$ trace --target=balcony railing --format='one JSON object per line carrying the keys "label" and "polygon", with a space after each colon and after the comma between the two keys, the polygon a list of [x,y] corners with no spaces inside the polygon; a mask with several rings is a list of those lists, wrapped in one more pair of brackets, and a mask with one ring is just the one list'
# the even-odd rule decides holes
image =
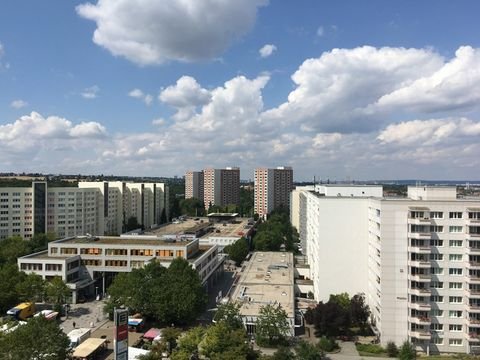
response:
{"label": "balcony railing", "polygon": [[429,339],[431,338],[431,334],[430,331],[422,330],[410,330],[408,333],[410,337],[411,337],[419,339]]}
{"label": "balcony railing", "polygon": [[410,322],[417,324],[424,325],[429,325],[431,321],[432,320],[428,317],[424,316],[411,316],[410,318]]}

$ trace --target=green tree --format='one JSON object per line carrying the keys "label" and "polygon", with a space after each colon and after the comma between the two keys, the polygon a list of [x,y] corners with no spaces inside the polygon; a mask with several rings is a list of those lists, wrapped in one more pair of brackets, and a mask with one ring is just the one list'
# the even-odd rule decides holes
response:
{"label": "green tree", "polygon": [[404,341],[399,349],[398,354],[398,358],[401,360],[412,360],[416,358],[416,352],[412,344],[408,341]]}
{"label": "green tree", "polygon": [[170,202],[171,206],[170,215],[171,218],[175,218],[181,215],[181,211],[179,203],[179,199],[175,197],[173,201],[174,202]]}
{"label": "green tree", "polygon": [[267,230],[259,231],[254,237],[254,247],[256,251],[279,251],[281,246],[283,243],[283,237],[281,233],[278,229]]}
{"label": "green tree", "polygon": [[388,357],[397,357],[398,353],[398,348],[394,342],[392,341],[388,341],[390,342],[387,342],[386,350]]}
{"label": "green tree", "polygon": [[200,200],[196,198],[187,198],[189,199],[184,199],[180,201],[180,205],[181,213],[182,214],[190,216],[203,216],[204,212],[204,206],[203,201]]}
{"label": "green tree", "polygon": [[246,333],[243,328],[232,329],[226,322],[220,322],[210,326],[207,330],[203,339],[199,345],[201,355],[202,355],[211,360],[235,360],[246,359],[249,352],[249,348]]}
{"label": "green tree", "polygon": [[297,345],[295,349],[297,356],[298,359],[307,360],[322,360],[326,357],[325,356],[324,352],[316,346],[310,343],[304,341],[300,341],[298,345]]}
{"label": "green tree", "polygon": [[191,356],[198,355],[198,346],[202,340],[205,334],[206,330],[204,327],[198,326],[193,328],[186,332],[183,336],[178,339],[178,345],[172,353],[170,358],[173,360],[190,360]]}
{"label": "green tree", "polygon": [[249,249],[247,241],[247,239],[243,237],[239,239],[234,243],[225,247],[224,252],[228,254],[230,259],[234,261],[235,261],[236,265],[239,266],[249,253]]}
{"label": "green tree", "polygon": [[178,257],[172,261],[168,269],[162,266],[159,262],[153,261],[141,268],[128,273],[119,274],[108,289],[110,298],[106,305],[106,311],[111,312],[114,307],[124,305],[153,319],[168,324],[183,324],[193,321],[204,309],[207,299],[205,291],[197,273],[185,259]]}
{"label": "green tree", "polygon": [[275,360],[295,360],[296,358],[295,354],[293,353],[289,347],[284,346],[280,346],[276,352],[275,352],[270,359]]}
{"label": "green tree", "polygon": [[13,264],[17,264],[17,258],[25,255],[29,253],[30,249],[28,243],[20,237],[11,237],[0,241],[0,264],[6,264],[8,263]]}
{"label": "green tree", "polygon": [[167,270],[162,286],[157,288],[154,294],[160,301],[157,304],[156,312],[157,318],[167,323],[184,324],[192,321],[204,310],[207,303],[207,296],[204,288],[201,283],[198,273],[194,270],[186,259],[178,257],[171,262]]}
{"label": "green tree", "polygon": [[17,284],[16,289],[17,292],[21,301],[27,301],[31,302],[42,301],[44,297],[45,291],[45,282],[40,275],[34,273],[30,273],[25,275],[22,280]]}
{"label": "green tree", "polygon": [[219,322],[225,322],[231,329],[243,328],[243,324],[240,313],[241,304],[234,302],[230,302],[230,303],[219,305],[218,309],[214,317],[214,321],[218,323]]}
{"label": "green tree", "polygon": [[276,305],[267,304],[267,305],[260,307],[259,313],[256,324],[256,333],[257,343],[260,345],[265,345],[269,346],[281,344],[285,342],[286,338],[289,334],[290,326],[288,320],[288,316],[285,310],[281,306],[280,304]]}
{"label": "green tree", "polygon": [[138,229],[142,227],[142,225],[138,223],[138,219],[134,216],[132,216],[127,219],[126,228],[126,232]]}
{"label": "green tree", "polygon": [[349,296],[348,293],[344,292],[345,293],[335,294],[331,294],[329,298],[329,302],[335,303],[339,305],[344,309],[347,311],[350,307],[351,301]]}
{"label": "green tree", "polygon": [[360,327],[362,334],[368,329],[368,323],[371,313],[369,307],[366,303],[364,294],[357,294],[352,297],[350,302],[350,306],[351,320],[353,324]]}
{"label": "green tree", "polygon": [[67,349],[70,342],[67,336],[55,321],[49,321],[40,316],[32,318],[24,325],[19,326],[16,330],[0,336],[0,354],[7,355],[6,359],[15,360],[35,359],[36,360],[63,360],[68,357],[68,353]]}
{"label": "green tree", "polygon": [[72,293],[64,281],[59,276],[55,276],[51,281],[47,283],[45,288],[46,296],[48,300],[55,304],[56,311],[61,311],[61,307],[65,302],[67,297]]}
{"label": "green tree", "polygon": [[22,281],[25,276],[25,273],[19,272],[18,268],[16,264],[7,264],[0,267],[0,314],[5,314],[5,312],[14,306],[18,304],[19,298],[20,297],[17,290],[17,285]]}

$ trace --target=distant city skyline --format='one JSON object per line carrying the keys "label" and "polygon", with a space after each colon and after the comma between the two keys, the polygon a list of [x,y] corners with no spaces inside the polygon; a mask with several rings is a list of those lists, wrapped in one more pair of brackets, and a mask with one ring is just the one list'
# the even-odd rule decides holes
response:
{"label": "distant city skyline", "polygon": [[81,0],[44,2],[22,0],[3,3],[0,20],[0,171],[178,177],[193,168],[222,168],[227,163],[241,168],[241,179],[252,179],[255,167],[293,166],[296,181],[329,180],[411,179],[476,180],[480,163],[480,25],[477,18],[480,8],[478,0],[455,2],[446,0],[404,1],[370,0],[361,4],[351,0],[330,2],[249,0],[214,3],[209,0],[174,1]]}

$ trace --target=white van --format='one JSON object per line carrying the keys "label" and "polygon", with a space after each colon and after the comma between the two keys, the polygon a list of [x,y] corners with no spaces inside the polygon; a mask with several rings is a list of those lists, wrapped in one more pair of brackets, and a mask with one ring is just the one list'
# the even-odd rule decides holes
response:
{"label": "white van", "polygon": [[75,348],[91,336],[91,329],[87,328],[79,328],[73,330],[67,334],[67,335],[70,340],[70,348],[74,349]]}

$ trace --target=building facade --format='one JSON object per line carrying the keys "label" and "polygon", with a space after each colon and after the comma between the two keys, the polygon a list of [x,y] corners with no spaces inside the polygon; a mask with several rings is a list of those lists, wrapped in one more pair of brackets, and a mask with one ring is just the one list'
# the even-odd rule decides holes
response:
{"label": "building facade", "polygon": [[293,169],[290,167],[278,167],[273,169],[263,168],[259,168],[255,169],[254,178],[254,211],[261,216],[264,217],[274,209],[282,206],[288,208],[290,207],[290,193],[293,189]]}
{"label": "building facade", "polygon": [[72,301],[75,303],[79,297],[92,295],[95,288],[95,295],[104,293],[115,275],[121,272],[129,272],[133,269],[142,267],[150,261],[158,261],[167,268],[175,257],[185,258],[198,273],[203,284],[207,287],[215,281],[218,274],[223,271],[223,257],[218,256],[218,246],[201,246],[198,239],[185,239],[180,241],[159,238],[155,236],[129,236],[111,237],[77,236],[54,241],[48,244],[48,250],[22,257],[17,260],[19,269],[28,273],[36,273],[47,281],[58,275],[64,280],[72,291]]}
{"label": "building facade", "polygon": [[164,183],[144,184],[117,182],[80,182],[78,187],[49,187],[46,181],[33,181],[31,187],[0,187],[0,239],[13,236],[20,236],[26,239],[31,238],[34,234],[45,233],[53,233],[60,238],[79,235],[91,234],[98,235],[122,233],[124,225],[130,216],[135,216],[140,224],[148,228],[160,223],[162,212],[168,217],[168,188]]}
{"label": "building facade", "polygon": [[203,171],[188,171],[185,176],[185,199],[194,198],[198,199],[202,201],[204,200],[204,175]]}
{"label": "building facade", "polygon": [[457,198],[455,187],[409,187],[407,198],[386,198],[374,195],[377,189],[362,190],[358,187],[346,188],[342,192],[330,196],[314,191],[304,190],[297,192],[300,214],[298,219],[300,236],[305,244],[313,282],[315,299],[327,301],[330,294],[344,292],[351,294],[364,293],[371,310],[373,323],[383,345],[390,341],[400,344],[408,338],[419,350],[427,352],[457,352],[478,353],[480,343],[480,198]]}

